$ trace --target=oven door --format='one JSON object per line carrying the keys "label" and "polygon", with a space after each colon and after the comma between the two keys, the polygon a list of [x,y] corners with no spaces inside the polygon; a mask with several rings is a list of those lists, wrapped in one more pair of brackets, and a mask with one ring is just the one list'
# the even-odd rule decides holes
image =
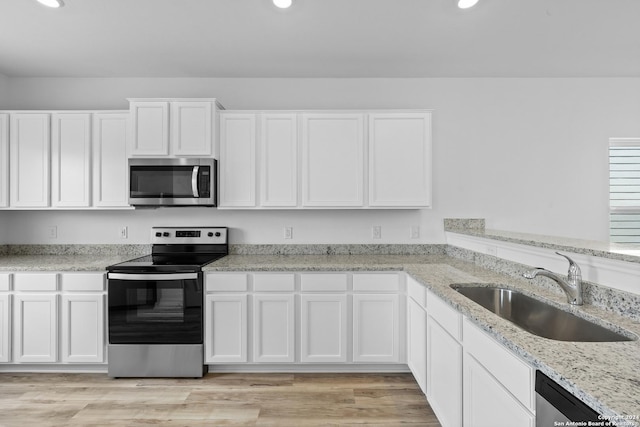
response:
{"label": "oven door", "polygon": [[110,272],[108,276],[108,327],[110,344],[201,344],[203,340],[203,286],[202,273],[182,273],[154,274],[146,273],[138,274]]}

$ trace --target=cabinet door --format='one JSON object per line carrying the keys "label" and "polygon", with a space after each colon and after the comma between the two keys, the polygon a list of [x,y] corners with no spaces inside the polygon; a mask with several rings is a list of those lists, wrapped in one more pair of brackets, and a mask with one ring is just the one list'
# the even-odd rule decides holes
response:
{"label": "cabinet door", "polygon": [[256,141],[256,115],[251,113],[234,113],[221,115],[221,130],[220,191],[220,207],[256,207],[256,177],[255,173],[256,167],[255,161]]}
{"label": "cabinet door", "polygon": [[431,179],[432,173],[431,150],[431,115],[427,112],[422,113],[403,113],[369,114],[369,205],[384,207],[404,206],[411,207],[427,207],[431,205]]}
{"label": "cabinet door", "polygon": [[347,296],[331,294],[323,295],[317,294],[301,294],[301,362],[308,363],[330,363],[335,362],[342,363],[347,362]]}
{"label": "cabinet door", "polygon": [[9,118],[8,114],[0,113],[0,207],[7,207],[9,203]]}
{"label": "cabinet door", "polygon": [[132,135],[131,140],[132,145],[131,156],[165,156],[169,154],[169,103],[162,101],[135,101],[130,103]]}
{"label": "cabinet door", "polygon": [[10,116],[10,193],[11,207],[47,207],[50,203],[50,115],[45,113],[15,113]]}
{"label": "cabinet door", "polygon": [[295,359],[294,341],[295,337],[294,306],[294,295],[275,295],[255,294],[253,298],[253,362],[267,363],[272,362],[286,362],[293,363]]}
{"label": "cabinet door", "polygon": [[210,363],[236,363],[247,362],[247,295],[227,295],[207,294],[206,298],[205,319],[205,362]]}
{"label": "cabinet door", "polygon": [[427,381],[428,399],[438,419],[444,427],[462,427],[462,422],[462,348],[461,344],[444,330],[430,315],[427,321]]}
{"label": "cabinet door", "polygon": [[171,146],[172,154],[180,156],[209,156],[212,154],[213,142],[212,109],[212,103],[207,101],[176,101],[171,103],[170,107],[171,119]]}
{"label": "cabinet door", "polygon": [[399,344],[400,340],[399,315],[399,305],[398,294],[353,294],[353,362],[369,362],[373,363],[386,362],[400,363]]}
{"label": "cabinet door", "polygon": [[100,293],[92,294],[66,294],[62,296],[62,361],[69,363],[100,363],[104,361],[104,294]]}
{"label": "cabinet door", "polygon": [[93,134],[93,205],[99,207],[121,207],[128,206],[128,165],[127,161],[128,137],[128,125],[129,115],[125,113],[95,113],[94,117]]}
{"label": "cabinet door", "polygon": [[10,311],[11,303],[11,296],[7,293],[0,293],[0,362],[9,362],[10,360],[11,327],[10,319],[11,319]]}
{"label": "cabinet door", "polygon": [[58,317],[57,300],[57,294],[15,294],[14,299],[14,361],[20,363],[35,363],[56,362],[58,358],[58,350],[57,346],[58,340],[58,326],[57,321]]}
{"label": "cabinet door", "polygon": [[407,329],[407,339],[408,343],[407,356],[407,363],[415,379],[425,395],[427,391],[427,315],[425,310],[411,298],[407,298]]}
{"label": "cabinet door", "polygon": [[502,427],[523,426],[534,427],[535,417],[508,392],[500,384],[489,372],[469,354],[464,353],[464,393],[463,397],[464,407],[464,427]]}
{"label": "cabinet door", "polygon": [[91,114],[83,113],[58,113],[52,115],[52,206],[57,207],[90,207],[90,173],[91,151]]}
{"label": "cabinet door", "polygon": [[261,205],[271,207],[295,207],[297,203],[297,171],[298,153],[297,118],[296,114],[263,114],[261,118],[261,149],[260,153],[262,169],[261,174]]}
{"label": "cabinet door", "polygon": [[303,164],[302,168],[303,184],[302,194],[304,206],[319,207],[362,207],[364,202],[363,195],[363,170],[364,154],[363,134],[364,118],[363,114],[302,114],[303,130],[302,134],[303,150],[302,154]]}

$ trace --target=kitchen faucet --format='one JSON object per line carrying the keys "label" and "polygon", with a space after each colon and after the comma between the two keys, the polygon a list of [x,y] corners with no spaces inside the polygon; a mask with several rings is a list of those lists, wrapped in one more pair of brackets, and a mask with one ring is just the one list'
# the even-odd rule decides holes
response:
{"label": "kitchen faucet", "polygon": [[523,278],[532,279],[539,275],[547,277],[558,283],[567,296],[568,302],[573,305],[583,305],[582,292],[582,288],[581,271],[579,267],[572,259],[565,255],[558,252],[555,253],[564,257],[569,261],[568,277],[566,278],[543,268],[537,268],[523,273]]}

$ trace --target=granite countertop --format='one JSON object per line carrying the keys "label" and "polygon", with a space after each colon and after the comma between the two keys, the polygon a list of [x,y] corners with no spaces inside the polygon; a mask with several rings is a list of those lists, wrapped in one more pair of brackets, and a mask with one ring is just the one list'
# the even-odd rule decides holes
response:
{"label": "granite countertop", "polygon": [[605,241],[598,241],[524,233],[496,230],[491,230],[464,228],[445,228],[445,231],[469,236],[489,239],[525,245],[575,253],[629,262],[640,263],[640,245],[613,243]]}
{"label": "granite countertop", "polygon": [[491,284],[498,283],[549,300],[555,305],[610,327],[624,328],[628,332],[640,336],[640,323],[589,305],[574,307],[568,305],[563,295],[535,285],[530,281],[507,276],[446,255],[263,255],[230,255],[205,267],[206,272],[231,271],[405,271],[504,345],[536,368],[542,371],[604,416],[640,416],[640,341],[604,343],[587,343],[555,341],[533,335],[490,312],[453,290],[449,285],[463,283]]}
{"label": "granite countertop", "polygon": [[10,255],[0,256],[0,271],[12,272],[17,271],[78,271],[105,271],[107,266],[131,259],[131,255],[80,255],[76,254],[58,255],[44,254],[46,255]]}

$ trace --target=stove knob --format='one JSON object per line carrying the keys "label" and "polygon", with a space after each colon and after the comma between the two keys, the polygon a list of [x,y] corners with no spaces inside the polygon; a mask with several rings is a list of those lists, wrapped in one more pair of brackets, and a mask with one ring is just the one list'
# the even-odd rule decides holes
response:
{"label": "stove knob", "polygon": [[156,232],[155,235],[157,237],[161,237],[162,235],[162,233],[160,232]]}
{"label": "stove knob", "polygon": [[213,232],[208,232],[208,237],[213,237],[214,233],[213,235]]}
{"label": "stove knob", "polygon": [[216,232],[215,235],[216,237],[220,237],[221,235],[221,233],[220,232]]}
{"label": "stove knob", "polygon": [[162,233],[163,237],[168,237],[170,236],[169,232],[164,232]]}

